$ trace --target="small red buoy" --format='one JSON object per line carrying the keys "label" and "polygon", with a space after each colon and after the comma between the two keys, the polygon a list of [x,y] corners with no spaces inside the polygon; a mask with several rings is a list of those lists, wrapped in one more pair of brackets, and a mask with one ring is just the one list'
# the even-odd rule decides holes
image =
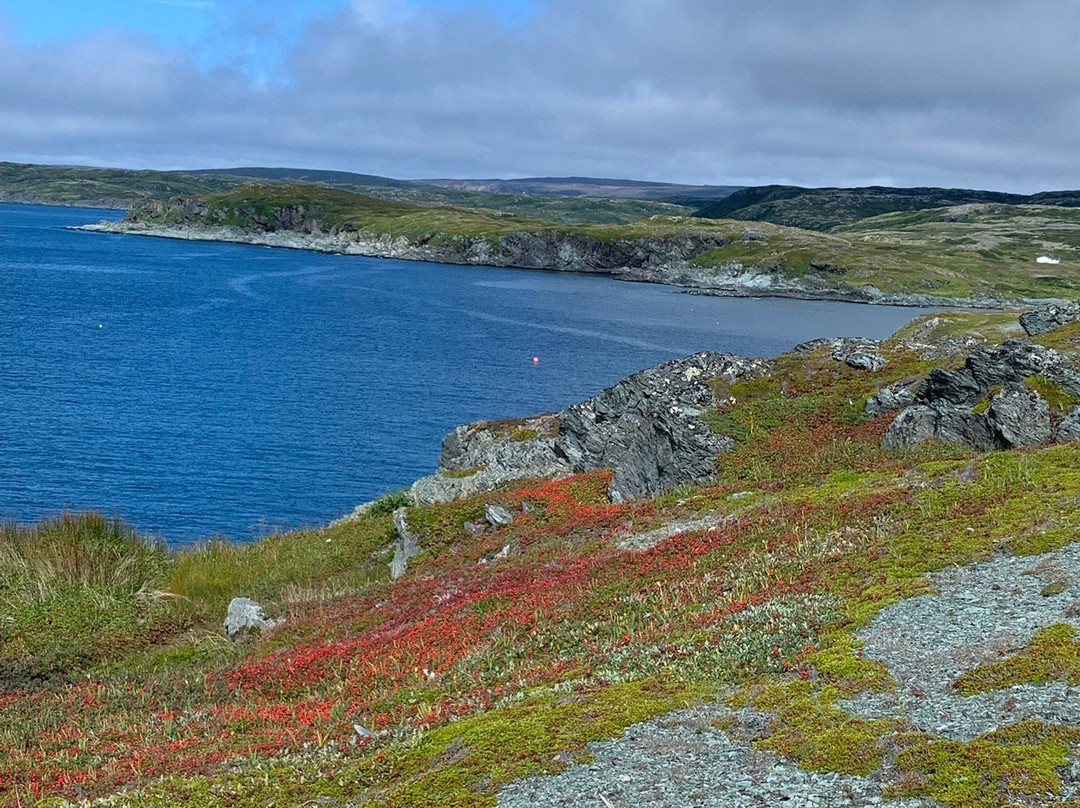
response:
{"label": "small red buoy", "polygon": [[533,363],[534,365],[538,365],[540,360],[539,361],[539,357],[535,356],[533,358]]}

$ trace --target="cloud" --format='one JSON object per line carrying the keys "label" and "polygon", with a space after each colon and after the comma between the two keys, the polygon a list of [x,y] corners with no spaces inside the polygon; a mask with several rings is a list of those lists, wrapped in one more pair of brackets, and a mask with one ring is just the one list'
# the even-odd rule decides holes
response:
{"label": "cloud", "polygon": [[[117,31],[35,47],[0,41],[1,139],[9,159],[175,167],[264,163],[345,169],[401,176],[506,176],[580,174],[722,183],[860,184],[870,182],[971,186],[1023,190],[1080,186],[1080,156],[1074,134],[1080,126],[1080,52],[1073,45],[1080,33],[1080,12],[1046,0],[912,0],[819,0],[764,4],[742,0],[554,0],[535,3],[525,23],[509,26],[482,5],[418,5],[400,0],[356,0],[306,19],[286,15],[288,4],[239,2],[200,49],[167,50],[146,37]],[[225,56],[208,60],[206,46]]]}

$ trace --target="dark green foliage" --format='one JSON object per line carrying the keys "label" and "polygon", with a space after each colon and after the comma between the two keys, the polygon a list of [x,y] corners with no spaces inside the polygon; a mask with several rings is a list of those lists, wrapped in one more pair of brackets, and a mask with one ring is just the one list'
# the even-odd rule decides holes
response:
{"label": "dark green foliage", "polygon": [[755,221],[762,221],[814,230],[828,230],[833,227],[888,213],[914,211],[972,203],[991,203],[1013,205],[1032,204],[1080,207],[1080,192],[1072,191],[1051,192],[1028,196],[1008,193],[964,189],[863,187],[859,188],[804,188],[793,186],[771,185],[742,189],[717,202],[702,206],[695,215],[706,218],[727,218]]}

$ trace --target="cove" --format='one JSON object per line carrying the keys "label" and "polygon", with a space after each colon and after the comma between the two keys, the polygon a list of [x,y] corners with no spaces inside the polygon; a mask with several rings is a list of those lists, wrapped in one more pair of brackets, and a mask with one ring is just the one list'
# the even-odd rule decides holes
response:
{"label": "cove", "polygon": [[673,287],[623,282],[585,274],[457,266],[320,254],[247,246],[75,232],[63,228],[122,216],[116,211],[0,204],[0,518],[29,521],[67,509],[98,509],[178,545],[219,535],[246,541],[274,531],[321,524],[435,469],[442,436],[459,423],[553,411],[588,397],[635,371],[704,349],[759,356],[776,355],[805,340],[828,336],[886,337],[924,309],[812,301],[691,296]]}

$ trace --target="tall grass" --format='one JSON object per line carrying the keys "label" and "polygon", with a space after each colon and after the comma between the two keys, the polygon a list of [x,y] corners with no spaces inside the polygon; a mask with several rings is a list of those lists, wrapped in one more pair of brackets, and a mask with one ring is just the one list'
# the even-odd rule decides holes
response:
{"label": "tall grass", "polygon": [[121,521],[91,512],[61,515],[28,527],[7,522],[0,529],[0,693],[30,680],[72,672],[111,651],[142,643],[148,634],[155,605],[161,599],[160,584],[172,561],[163,544],[143,537]]}

